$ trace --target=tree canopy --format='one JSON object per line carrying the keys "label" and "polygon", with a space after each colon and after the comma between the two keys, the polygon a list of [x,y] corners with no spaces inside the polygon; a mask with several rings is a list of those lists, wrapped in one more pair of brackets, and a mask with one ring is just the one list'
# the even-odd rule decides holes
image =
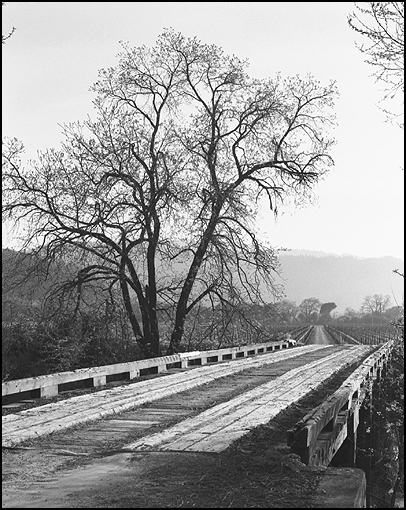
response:
{"label": "tree canopy", "polygon": [[333,163],[329,150],[334,142],[329,132],[334,122],[333,107],[337,91],[334,82],[323,86],[311,76],[259,80],[246,74],[247,62],[225,54],[220,48],[166,29],[153,48],[123,46],[117,66],[99,71],[99,79],[93,86],[96,119],[64,126],[64,141],[60,150],[50,149],[40,154],[37,161],[22,165],[23,144],[15,139],[6,139],[3,151],[3,216],[16,222],[23,218],[26,226],[23,235],[26,249],[34,250],[48,261],[66,257],[80,268],[67,287],[78,306],[86,285],[98,282],[112,298],[121,295],[137,341],[146,356],[159,354],[161,333],[157,311],[166,313],[166,334],[170,337],[169,353],[179,350],[187,319],[203,302],[214,307],[233,307],[246,301],[261,302],[260,285],[265,283],[271,293],[279,295],[273,277],[278,268],[277,252],[256,236],[255,221],[259,202],[264,196],[275,215],[282,204],[297,204],[308,200],[314,185],[326,174]]}

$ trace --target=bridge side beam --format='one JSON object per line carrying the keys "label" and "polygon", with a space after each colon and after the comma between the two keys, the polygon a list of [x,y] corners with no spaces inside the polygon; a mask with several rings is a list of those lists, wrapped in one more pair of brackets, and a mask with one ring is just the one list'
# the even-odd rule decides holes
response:
{"label": "bridge side beam", "polygon": [[348,456],[351,467],[356,461],[356,438],[359,421],[359,409],[367,393],[371,393],[373,383],[379,376],[382,368],[386,363],[391,347],[391,342],[388,342],[365,360],[362,364],[343,384],[339,389],[324,402],[314,409],[287,432],[287,442],[292,452],[300,455],[303,463],[315,466],[328,466],[339,449],[344,445],[344,450],[339,454]]}

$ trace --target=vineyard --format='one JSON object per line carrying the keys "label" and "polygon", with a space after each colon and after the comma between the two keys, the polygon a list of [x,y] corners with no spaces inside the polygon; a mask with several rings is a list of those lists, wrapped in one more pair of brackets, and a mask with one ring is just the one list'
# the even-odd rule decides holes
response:
{"label": "vineyard", "polygon": [[353,338],[358,342],[367,345],[376,345],[397,338],[398,334],[396,328],[390,325],[376,325],[376,326],[360,324],[355,325],[351,324],[334,324],[334,326],[329,325],[325,327],[333,337],[342,342],[346,342]]}
{"label": "vineyard", "polygon": [[[210,322],[201,321],[197,324],[193,324],[192,327],[185,328],[185,341],[182,347],[183,351],[217,349],[225,347],[236,346],[265,342],[271,340],[283,340],[289,332],[291,338],[298,339],[308,329],[308,325],[291,325],[276,323],[260,323],[248,325],[236,321],[230,324],[214,324]],[[164,339],[161,343],[164,351],[169,341]]]}

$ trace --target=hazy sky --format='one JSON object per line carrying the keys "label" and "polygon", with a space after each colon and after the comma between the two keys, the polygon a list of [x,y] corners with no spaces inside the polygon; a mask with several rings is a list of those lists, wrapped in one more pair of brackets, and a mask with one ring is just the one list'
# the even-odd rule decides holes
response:
{"label": "hazy sky", "polygon": [[[371,76],[372,70],[354,44],[357,35],[347,26],[347,15],[355,8],[352,2],[8,2],[2,9],[4,36],[14,25],[18,29],[3,47],[3,135],[20,138],[25,145],[28,157],[36,159],[36,151],[58,146],[62,138],[60,124],[85,119],[92,111],[93,94],[88,89],[97,79],[99,69],[116,65],[116,54],[121,51],[120,40],[129,42],[131,46],[153,45],[164,28],[171,27],[188,37],[196,36],[204,42],[221,46],[226,52],[250,60],[250,75],[260,78],[273,77],[278,71],[284,76],[312,74],[324,84],[336,79],[340,94],[336,110],[339,125],[334,134],[338,142],[332,153],[336,166],[316,188],[318,203],[296,210],[286,210],[275,220],[272,213],[263,212],[260,227],[273,246],[324,251],[338,254],[347,253],[365,257],[377,257],[390,255],[404,259],[403,130],[384,121],[386,116],[376,107],[383,94]],[[3,246],[12,246],[13,240],[3,228]]]}

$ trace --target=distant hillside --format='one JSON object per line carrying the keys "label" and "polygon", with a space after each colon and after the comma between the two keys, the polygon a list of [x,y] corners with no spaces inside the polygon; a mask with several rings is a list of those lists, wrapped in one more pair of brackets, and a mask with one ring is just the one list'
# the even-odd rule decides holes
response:
{"label": "distant hillside", "polygon": [[303,299],[314,296],[324,302],[335,302],[339,313],[344,311],[347,306],[359,310],[366,295],[381,294],[390,295],[394,306],[396,305],[395,298],[400,306],[403,300],[404,282],[402,277],[393,273],[394,268],[404,272],[404,261],[393,257],[371,258],[364,259],[351,256],[340,256],[328,255],[322,256],[320,252],[315,255],[294,255],[289,253],[280,255],[280,259],[285,288],[286,298],[300,304]]}
{"label": "distant hillside", "polygon": [[[284,283],[286,298],[294,302],[298,305],[306,298],[315,297],[324,302],[334,302],[337,306],[336,312],[341,313],[348,307],[359,310],[366,295],[381,294],[391,296],[393,305],[402,304],[404,288],[404,279],[393,273],[394,268],[404,272],[404,261],[393,257],[371,258],[364,259],[353,256],[340,256],[315,252],[299,251],[293,250],[279,256],[283,279],[275,283]],[[19,288],[13,290],[13,279],[18,277],[18,271],[13,270],[13,265],[19,258],[14,250],[2,249],[3,273],[3,292],[10,298],[31,302],[42,298],[55,280],[62,274],[66,274],[67,267],[63,265],[53,272],[51,279],[45,284],[39,284],[36,278],[31,277]],[[265,301],[274,302],[273,297],[264,295]],[[181,263],[180,267],[186,270]]]}
{"label": "distant hillside", "polygon": [[367,257],[360,257],[350,254],[345,253],[341,254],[334,253],[314,250],[300,249],[289,249],[288,251],[284,252],[284,255],[291,256],[297,256],[301,255],[306,256],[311,256],[320,257],[333,256],[338,257],[343,256],[347,256],[352,257],[358,259],[364,259]]}

